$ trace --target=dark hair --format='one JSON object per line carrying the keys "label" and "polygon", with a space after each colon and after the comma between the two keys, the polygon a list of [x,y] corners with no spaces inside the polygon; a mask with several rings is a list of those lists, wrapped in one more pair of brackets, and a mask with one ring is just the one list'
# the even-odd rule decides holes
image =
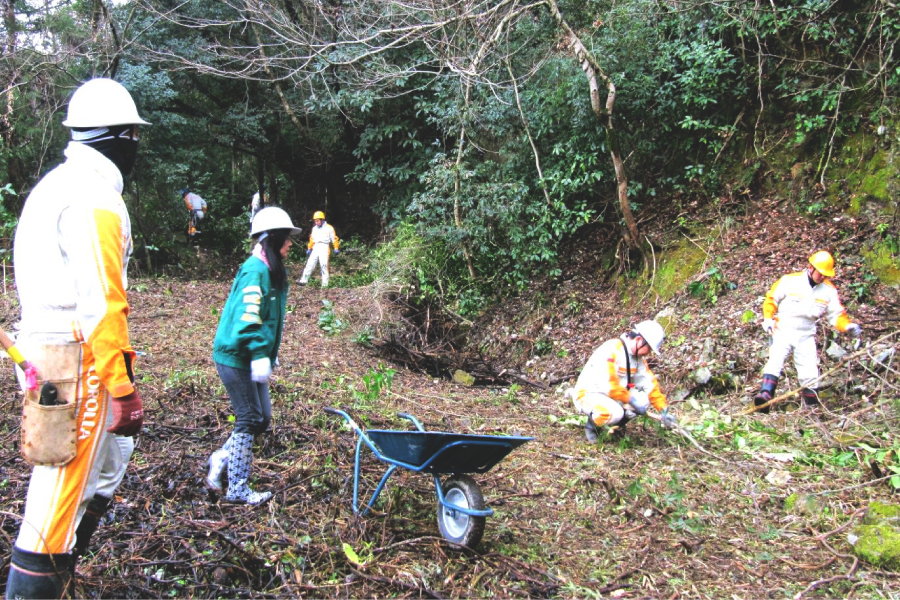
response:
{"label": "dark hair", "polygon": [[268,262],[271,281],[274,288],[279,289],[284,289],[286,280],[286,272],[280,251],[293,230],[287,229],[267,230],[268,235],[260,242],[264,253]]}

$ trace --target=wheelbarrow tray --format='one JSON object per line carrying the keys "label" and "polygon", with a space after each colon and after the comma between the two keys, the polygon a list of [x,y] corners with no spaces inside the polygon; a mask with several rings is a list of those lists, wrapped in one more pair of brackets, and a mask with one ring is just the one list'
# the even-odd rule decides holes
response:
{"label": "wheelbarrow tray", "polygon": [[486,473],[511,452],[533,438],[528,437],[479,435],[426,431],[367,430],[366,434],[378,447],[384,461],[418,472],[436,474]]}

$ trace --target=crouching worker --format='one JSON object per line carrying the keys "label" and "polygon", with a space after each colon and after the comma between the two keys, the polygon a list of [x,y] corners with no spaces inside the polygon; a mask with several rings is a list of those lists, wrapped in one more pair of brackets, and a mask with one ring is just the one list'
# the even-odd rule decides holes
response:
{"label": "crouching worker", "polygon": [[[825,251],[819,251],[810,256],[806,270],[786,275],[780,278],[767,293],[763,306],[763,330],[771,336],[768,359],[763,371],[763,378],[760,390],[754,398],[755,407],[763,405],[773,398],[787,356],[792,352],[798,378],[802,387],[800,400],[807,405],[815,405],[819,403],[817,392],[819,373],[815,337],[817,320],[824,315],[830,324],[840,332],[857,336],[861,335],[861,325],[851,322],[839,300],[837,290],[828,278],[835,276],[833,256]],[[760,412],[768,412],[770,407],[764,407]]]}
{"label": "crouching worker", "polygon": [[639,415],[644,415],[651,405],[660,412],[663,426],[670,428],[677,424],[675,417],[669,413],[667,399],[660,389],[657,379],[647,365],[645,357],[652,352],[658,355],[664,338],[663,328],[655,321],[649,320],[640,323],[620,337],[606,342],[594,351],[581,373],[574,388],[568,391],[578,412],[588,416],[585,430],[587,441],[594,443],[598,440],[598,428],[602,426],[618,426],[617,432],[622,432],[627,422]]}
{"label": "crouching worker", "polygon": [[292,244],[290,236],[299,232],[285,211],[276,207],[268,207],[259,211],[251,223],[251,237],[255,243],[251,255],[242,265],[235,279],[221,316],[213,345],[213,360],[230,399],[235,415],[235,430],[223,446],[208,458],[209,472],[205,482],[207,487],[220,494],[225,486],[223,479],[227,471],[228,482],[225,502],[240,504],[257,505],[271,498],[271,492],[254,492],[249,486],[253,458],[252,447],[254,436],[267,431],[272,415],[268,383],[272,368],[276,363],[284,325],[288,285],[284,263]]}

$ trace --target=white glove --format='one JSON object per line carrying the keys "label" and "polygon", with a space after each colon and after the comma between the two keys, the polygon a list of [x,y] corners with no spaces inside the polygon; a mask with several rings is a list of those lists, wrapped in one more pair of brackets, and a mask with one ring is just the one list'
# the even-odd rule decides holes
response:
{"label": "white glove", "polygon": [[763,319],[762,327],[768,335],[772,335],[774,331],[775,325],[775,319]]}
{"label": "white glove", "polygon": [[271,375],[271,360],[266,356],[265,358],[256,359],[251,362],[251,380],[258,383],[266,383]]}
{"label": "white glove", "polygon": [[675,416],[669,412],[668,407],[661,412],[661,423],[664,428],[669,429],[674,429],[677,425],[677,420]]}
{"label": "white glove", "polygon": [[649,396],[644,392],[633,388],[630,393],[630,397],[629,404],[638,415],[644,415],[650,406]]}
{"label": "white glove", "polygon": [[861,337],[861,326],[856,323],[851,323],[845,328],[845,333],[849,334],[855,337]]}

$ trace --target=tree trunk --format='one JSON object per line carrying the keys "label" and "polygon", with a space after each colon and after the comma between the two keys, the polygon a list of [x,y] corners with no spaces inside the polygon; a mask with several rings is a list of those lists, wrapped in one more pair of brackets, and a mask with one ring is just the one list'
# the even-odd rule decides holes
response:
{"label": "tree trunk", "polygon": [[[612,160],[616,175],[618,200],[625,224],[624,238],[629,248],[639,251],[641,247],[640,236],[627,195],[628,182],[625,172],[618,139],[618,134],[614,126],[613,116],[616,91],[614,83],[603,71],[598,62],[583,44],[562,15],[555,0],[547,0],[547,6],[554,18],[564,30],[568,38],[568,45],[573,52],[587,78],[590,91],[592,110],[603,123]],[[602,79],[607,88],[607,97],[605,111],[601,105],[598,78]]]}

